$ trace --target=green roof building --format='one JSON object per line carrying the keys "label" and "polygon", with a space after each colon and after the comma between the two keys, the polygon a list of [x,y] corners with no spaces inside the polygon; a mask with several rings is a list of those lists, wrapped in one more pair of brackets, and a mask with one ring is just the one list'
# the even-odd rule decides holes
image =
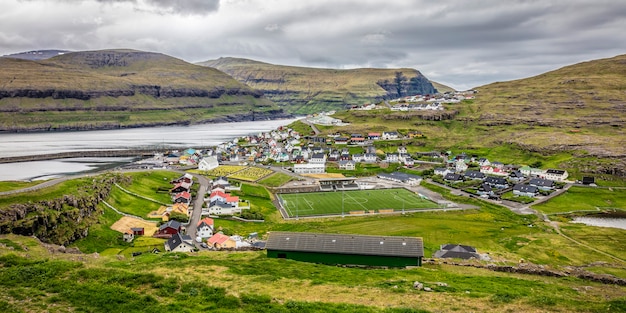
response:
{"label": "green roof building", "polygon": [[268,237],[266,248],[268,257],[291,259],[299,261],[329,264],[399,267],[414,266],[421,266],[424,254],[422,238],[412,237],[378,236],[334,234],[306,233],[298,232],[271,232]]}

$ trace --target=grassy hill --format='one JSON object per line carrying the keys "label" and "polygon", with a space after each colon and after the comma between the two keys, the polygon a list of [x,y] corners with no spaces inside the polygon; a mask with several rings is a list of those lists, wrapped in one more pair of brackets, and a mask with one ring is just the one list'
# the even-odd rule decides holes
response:
{"label": "grassy hill", "polygon": [[67,53],[49,59],[36,61],[11,58],[0,58],[0,130],[18,131],[24,130],[76,129],[113,128],[201,122],[252,111],[271,114],[279,113],[275,105],[263,97],[262,93],[240,83],[218,70],[191,64],[162,54],[131,50],[104,50]]}
{"label": "grassy hill", "polygon": [[431,82],[416,69],[376,69],[370,68],[341,70],[337,69],[312,68],[276,65],[246,59],[232,58],[222,58],[197,64],[216,68],[253,88],[263,91],[266,96],[290,112],[307,113],[314,113],[326,110],[343,108],[350,105],[364,104],[391,98],[419,93],[426,94],[433,94],[436,90]]}
{"label": "grassy hill", "polygon": [[[121,234],[108,228],[121,216],[103,206],[97,217],[100,221],[90,227],[88,235],[67,248],[42,243],[32,236],[0,235],[0,285],[4,292],[0,299],[2,312],[144,312],[166,311],[197,312],[212,308],[217,312],[563,312],[619,312],[626,309],[626,286],[598,282],[576,274],[581,273],[603,277],[607,274],[623,278],[626,272],[623,261],[626,256],[623,230],[568,223],[565,218],[553,218],[563,233],[579,242],[575,243],[555,232],[551,226],[535,216],[520,216],[491,203],[454,195],[434,185],[424,184],[450,200],[472,204],[479,208],[465,211],[429,212],[400,215],[291,220],[283,221],[273,206],[267,190],[262,186],[244,183],[237,194],[251,200],[252,210],[265,216],[265,223],[245,223],[222,219],[215,219],[215,225],[226,233],[246,234],[257,231],[262,238],[270,231],[290,231],[423,237],[426,257],[431,257],[440,244],[451,242],[474,245],[480,253],[488,253],[493,261],[464,263],[472,266],[462,266],[441,262],[427,262],[421,267],[406,269],[374,269],[350,268],[267,258],[264,251],[232,252],[165,253],[153,254],[148,252],[155,245],[162,247],[163,241],[139,236],[131,246],[120,239]],[[163,177],[179,173],[156,172],[132,173],[127,188],[155,198],[156,187],[168,183]],[[23,202],[33,198],[31,193],[20,196],[3,196],[0,211],[4,211],[8,203]],[[544,270],[572,274],[566,277],[537,274]],[[434,290],[430,292],[413,289],[415,280]],[[509,273],[506,268],[526,268],[527,272]],[[133,204],[115,203],[121,209],[133,208]],[[70,191],[72,181],[67,181],[59,187]],[[41,201],[54,190],[40,192]],[[592,249],[603,251],[619,259],[598,253]],[[499,266],[505,271],[491,270]],[[86,253],[78,254],[74,247]],[[134,256],[129,252],[144,252]]]}
{"label": "grassy hill", "polygon": [[422,150],[437,149],[454,149],[477,154],[505,162],[526,162],[532,159],[541,160],[547,165],[571,169],[575,172],[626,176],[626,144],[624,127],[626,123],[626,55],[607,59],[597,60],[573,65],[530,78],[506,82],[500,82],[475,88],[478,92],[476,99],[463,101],[458,104],[445,104],[448,119],[440,120],[421,112],[392,112],[388,110],[340,112],[334,116],[352,124],[344,127],[320,127],[324,133],[343,132],[347,133],[404,129],[414,129],[422,132],[427,138],[415,143],[422,146]]}

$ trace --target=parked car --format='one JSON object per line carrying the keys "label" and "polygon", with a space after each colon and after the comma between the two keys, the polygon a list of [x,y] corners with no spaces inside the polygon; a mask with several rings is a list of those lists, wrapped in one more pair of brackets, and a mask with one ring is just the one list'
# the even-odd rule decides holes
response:
{"label": "parked car", "polygon": [[202,243],[199,245],[203,248],[207,249],[208,247],[208,245],[206,243]]}

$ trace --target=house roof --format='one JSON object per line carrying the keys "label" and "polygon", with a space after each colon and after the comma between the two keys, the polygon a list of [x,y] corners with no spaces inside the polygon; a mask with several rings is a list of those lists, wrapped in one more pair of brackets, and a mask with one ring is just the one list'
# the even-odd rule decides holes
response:
{"label": "house roof", "polygon": [[174,250],[177,247],[184,243],[189,245],[193,245],[191,237],[188,235],[182,235],[181,233],[177,233],[171,236],[167,241],[167,245],[169,246],[170,250]]}
{"label": "house roof", "polygon": [[446,245],[441,245],[440,250],[436,251],[433,255],[434,258],[452,258],[469,259],[473,258],[480,259],[480,257],[475,248],[471,246],[456,244],[444,244]]}
{"label": "house roof", "polygon": [[554,181],[546,179],[536,178],[534,178],[529,181],[529,185],[533,186],[542,187],[551,187],[554,185]]}
{"label": "house roof", "polygon": [[559,175],[563,175],[565,172],[564,170],[550,169],[549,168],[546,172],[546,173],[551,174]]}
{"label": "house roof", "polygon": [[207,240],[208,243],[213,244],[222,244],[228,240],[230,239],[230,237],[220,233],[217,233],[215,234]]}
{"label": "house roof", "polygon": [[225,202],[229,203],[232,202],[239,202],[239,197],[237,196],[229,196],[225,198]]}
{"label": "house roof", "polygon": [[210,197],[211,198],[215,196],[218,196],[224,198],[228,197],[229,195],[224,192],[223,192],[219,190],[214,190],[216,191],[211,192]]}
{"label": "house roof", "polygon": [[379,173],[377,176],[381,178],[396,180],[396,179],[404,182],[412,180],[418,180],[422,178],[418,175],[414,175],[400,172],[393,172],[391,173]]}
{"label": "house roof", "polygon": [[485,174],[478,171],[466,171],[464,174],[464,176],[472,178],[481,178],[485,177]]}
{"label": "house roof", "polygon": [[189,192],[183,191],[184,192],[177,193],[175,196],[175,198],[179,198],[181,197],[185,199],[189,199],[191,198],[191,194]]}
{"label": "house roof", "polygon": [[181,227],[181,223],[175,220],[171,220],[166,223],[161,225],[159,228],[161,230],[168,228],[180,229]]}
{"label": "house roof", "polygon": [[496,177],[490,176],[486,178],[485,178],[484,182],[491,184],[502,185],[508,184],[506,179],[501,177]]}
{"label": "house roof", "polygon": [[232,208],[233,206],[233,205],[225,203],[226,202],[216,200],[211,202],[210,201],[209,207],[213,207],[228,208]]}
{"label": "house roof", "polygon": [[463,178],[463,176],[459,174],[451,173],[449,173],[445,175],[444,180],[451,180],[455,181],[462,180]]}
{"label": "house roof", "polygon": [[299,232],[270,232],[265,249],[272,250],[312,252],[343,254],[371,255],[388,256],[411,257],[424,257],[423,243],[422,238],[412,237],[374,236],[337,234],[305,233]]}
{"label": "house roof", "polygon": [[513,187],[514,192],[515,191],[517,191],[527,193],[536,193],[538,192],[538,188],[534,186],[526,185],[522,184],[518,184]]}
{"label": "house roof", "polygon": [[198,229],[199,228],[205,225],[211,227],[213,227],[214,223],[214,220],[212,218],[206,217],[205,218],[199,221],[197,225]]}

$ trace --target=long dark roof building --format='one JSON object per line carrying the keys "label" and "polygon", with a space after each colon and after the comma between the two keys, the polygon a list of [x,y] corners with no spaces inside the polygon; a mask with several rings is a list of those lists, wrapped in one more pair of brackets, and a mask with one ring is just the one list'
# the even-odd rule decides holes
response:
{"label": "long dark roof building", "polygon": [[268,257],[285,258],[309,262],[332,264],[345,264],[379,266],[393,266],[397,267],[412,266],[419,266],[424,255],[422,238],[412,237],[374,236],[335,234],[305,233],[294,232],[270,232],[266,246]]}

